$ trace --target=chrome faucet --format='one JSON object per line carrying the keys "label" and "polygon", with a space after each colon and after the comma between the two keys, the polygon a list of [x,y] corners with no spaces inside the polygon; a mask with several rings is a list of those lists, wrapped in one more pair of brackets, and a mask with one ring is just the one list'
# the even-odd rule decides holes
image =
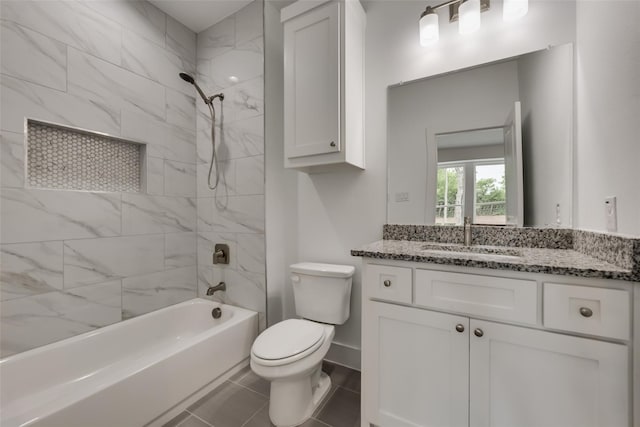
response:
{"label": "chrome faucet", "polygon": [[472,242],[472,227],[471,222],[469,217],[464,217],[464,226],[463,230],[464,234],[464,246],[471,246]]}
{"label": "chrome faucet", "polygon": [[218,285],[214,286],[211,286],[207,289],[206,294],[208,296],[212,296],[217,291],[226,291],[226,286],[225,282],[220,281]]}

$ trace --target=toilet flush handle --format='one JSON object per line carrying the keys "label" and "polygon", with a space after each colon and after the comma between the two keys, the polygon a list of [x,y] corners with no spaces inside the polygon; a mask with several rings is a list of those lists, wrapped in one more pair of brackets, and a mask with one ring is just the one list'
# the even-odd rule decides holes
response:
{"label": "toilet flush handle", "polygon": [[292,275],[291,278],[292,282],[295,283],[299,283],[300,281],[300,276],[296,275]]}

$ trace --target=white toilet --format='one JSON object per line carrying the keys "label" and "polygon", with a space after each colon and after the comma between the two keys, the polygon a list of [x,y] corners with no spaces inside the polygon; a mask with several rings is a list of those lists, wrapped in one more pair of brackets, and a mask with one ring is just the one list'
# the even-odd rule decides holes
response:
{"label": "white toilet", "polygon": [[334,324],[344,324],[349,317],[352,277],[355,270],[353,266],[312,263],[298,263],[290,266],[297,315],[304,319],[291,319],[280,322],[268,328],[259,335],[254,342],[251,353],[251,369],[259,376],[271,381],[269,415],[272,423],[279,427],[297,426],[306,421],[329,391],[331,384],[330,377],[321,371],[321,364],[330,347],[334,333]]}

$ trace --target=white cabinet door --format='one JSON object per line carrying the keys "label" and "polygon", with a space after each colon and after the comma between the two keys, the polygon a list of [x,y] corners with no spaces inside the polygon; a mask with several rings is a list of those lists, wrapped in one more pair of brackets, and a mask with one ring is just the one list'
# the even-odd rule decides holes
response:
{"label": "white cabinet door", "polygon": [[364,421],[380,427],[462,427],[468,425],[468,353],[469,349],[468,318],[375,302],[369,302],[369,315],[367,321],[363,360],[363,371],[368,376],[364,393]]}
{"label": "white cabinet door", "polygon": [[470,331],[470,426],[475,427],[629,427],[629,422],[629,370],[628,350],[626,346],[598,341],[472,319]]}
{"label": "white cabinet door", "polygon": [[340,112],[340,3],[331,2],[286,21],[284,25],[285,84],[284,88],[285,122],[285,157],[291,158],[330,153],[340,151],[339,124]]}

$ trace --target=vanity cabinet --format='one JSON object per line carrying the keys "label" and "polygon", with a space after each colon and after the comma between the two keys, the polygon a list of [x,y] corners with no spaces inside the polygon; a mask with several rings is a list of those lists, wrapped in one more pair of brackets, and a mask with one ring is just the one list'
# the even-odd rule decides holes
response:
{"label": "vanity cabinet", "polygon": [[[622,289],[602,288],[603,281],[569,278],[562,284],[555,275],[552,282],[543,274],[506,272],[505,277],[498,277],[500,271],[482,272],[470,268],[435,266],[431,269],[420,263],[396,262],[383,265],[366,260],[363,273],[362,424],[382,427],[427,426],[516,426],[521,427],[630,426],[630,295],[628,284],[618,284]],[[584,322],[577,325],[558,323],[556,318],[546,326],[545,305],[553,314],[577,311],[590,304],[594,307],[589,317],[578,314]],[[385,276],[389,287],[407,288],[411,294],[409,301],[386,300],[379,290],[378,283]],[[406,277],[407,269],[411,271],[411,280],[393,280],[392,277]],[[584,298],[558,297],[558,293],[566,295],[578,295]],[[589,327],[600,328],[584,333]]]}
{"label": "vanity cabinet", "polygon": [[320,172],[347,165],[364,169],[363,93],[364,75],[364,35],[366,16],[358,0],[334,0],[316,2],[298,1],[282,9],[281,18],[284,28],[284,121],[285,167],[298,169],[307,172]]}

